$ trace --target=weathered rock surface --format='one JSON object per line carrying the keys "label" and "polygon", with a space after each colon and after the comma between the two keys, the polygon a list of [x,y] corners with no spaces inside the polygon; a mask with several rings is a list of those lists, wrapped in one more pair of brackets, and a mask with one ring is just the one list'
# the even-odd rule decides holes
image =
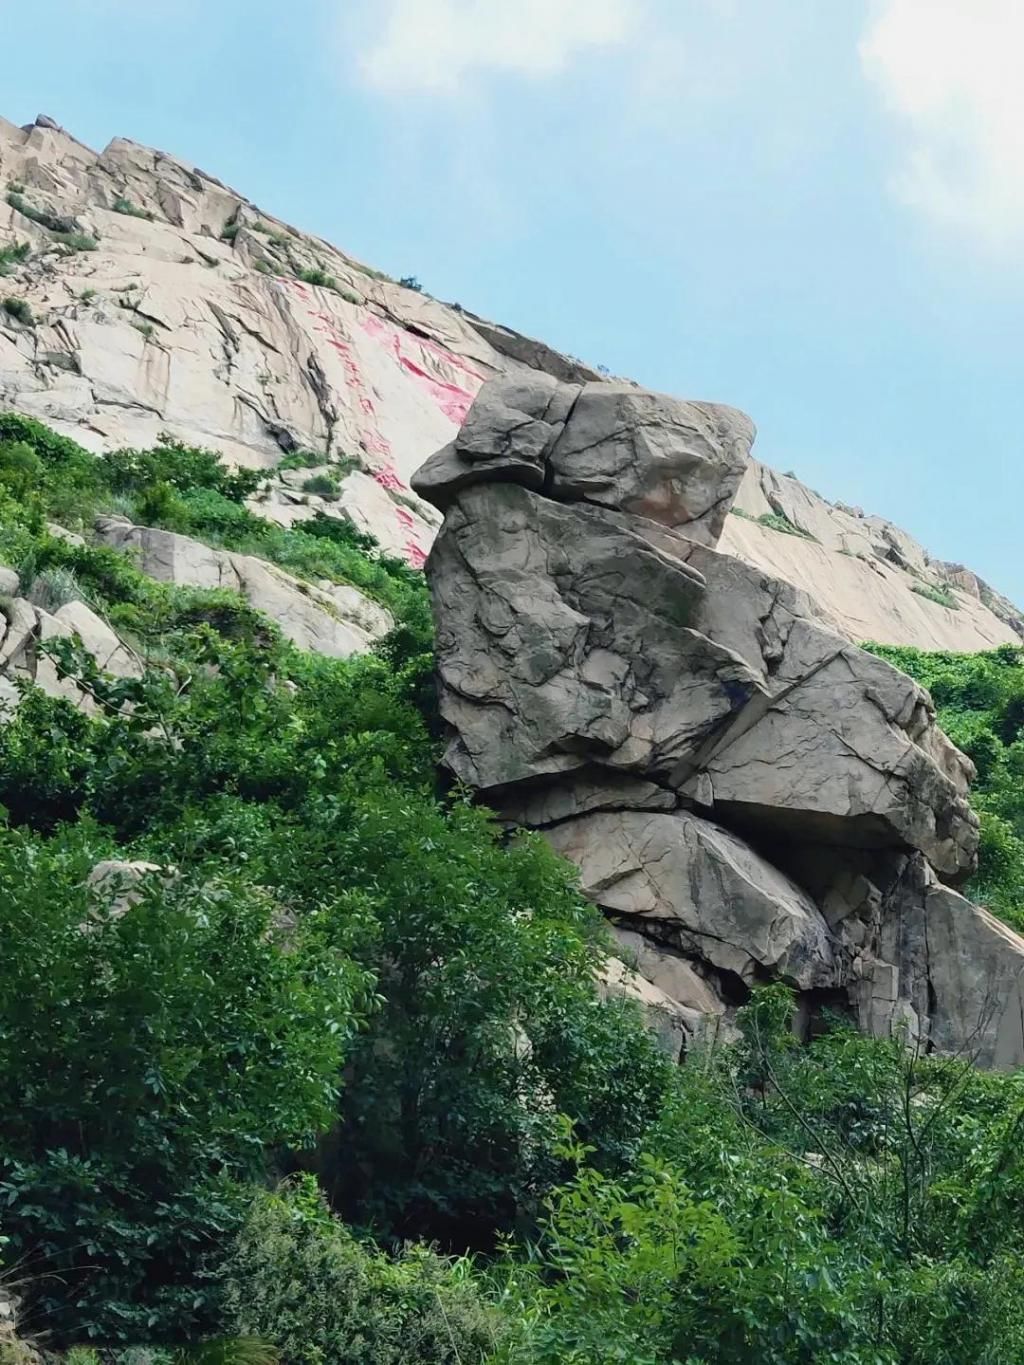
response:
{"label": "weathered rock surface", "polygon": [[458,776],[482,790],[581,767],[597,754],[603,767],[665,779],[763,688],[757,674],[739,657],[688,626],[703,588],[699,575],[596,507],[555,502],[514,484],[488,483],[465,490],[450,511],[430,557],[437,600],[441,711],[459,733],[448,758]]}
{"label": "weathered rock surface", "polygon": [[[327,243],[277,219],[192,164],[118,137],[98,155],[46,116],[25,128],[0,120],[0,243],[27,242],[33,254],[5,279],[4,292],[29,303],[37,323],[29,327],[0,312],[0,404],[40,418],[93,449],[151,445],[160,432],[221,450],[229,461],[272,471],[286,451],[309,450],[334,471],[342,489],[336,501],[303,492],[304,478],[275,481],[255,507],[287,526],[323,509],[373,533],[388,551],[421,565],[438,525],[436,514],[409,486],[412,473],[434,450],[460,442],[430,474],[436,488],[453,485],[475,463],[474,483],[502,461],[461,424],[484,380],[498,375],[558,400],[549,411],[533,410],[530,435],[513,421],[506,431],[523,484],[534,488],[542,466],[563,491],[583,489],[596,505],[631,488],[631,509],[713,543],[725,515],[726,465],[741,475],[751,431],[726,408],[668,400],[623,383],[599,384],[597,371],[536,341],[396,283]],[[961,566],[943,565],[892,524],[820,498],[795,479],[752,464],[741,480],[736,507],[747,515],[727,517],[721,546],[771,575],[819,596],[827,624],[848,638],[954,649],[979,649],[1024,638],[1020,612]],[[95,249],[68,252],[45,223],[70,225],[95,241]],[[568,393],[579,401],[563,434],[558,406]],[[946,586],[957,610],[931,600],[919,590]],[[805,535],[791,535],[756,520],[782,517]],[[300,276],[315,270],[327,284],[309,285]],[[542,462],[535,444],[540,437],[553,443]],[[681,501],[675,476],[688,486]]]}
{"label": "weathered rock surface", "polygon": [[696,1011],[686,1008],[643,976],[627,967],[620,959],[609,957],[598,983],[600,994],[607,1000],[621,999],[639,1007],[647,1025],[658,1039],[662,1047],[676,1060],[681,1060],[691,1038],[703,1029],[704,1017]]}
{"label": "weathered rock surface", "polygon": [[279,626],[284,635],[300,648],[340,658],[368,648],[372,641],[387,633],[393,623],[389,613],[350,585],[330,585],[319,587],[296,578],[278,566],[253,556],[215,549],[186,536],[156,528],[137,526],[117,517],[98,517],[95,531],[101,542],[134,555],[141,570],[159,581],[202,588],[225,588],[239,593]]}
{"label": "weathered rock surface", "polygon": [[743,413],[717,405],[688,403],[614,383],[561,384],[544,374],[483,387],[455,441],[427,461],[413,478],[413,489],[444,511],[463,487],[480,482],[510,482],[545,492],[553,499],[614,507],[677,530],[684,530],[691,540],[715,544],[743,474],[755,431]]}
{"label": "weathered rock surface", "polygon": [[[494,380],[483,388],[461,434],[426,465],[415,486],[446,513],[428,563],[437,627],[441,711],[453,730],[446,762],[511,821],[534,827],[579,868],[582,889],[611,919],[632,965],[617,975],[639,1001],[638,977],[678,1009],[672,1026],[693,1038],[710,1018],[727,1027],[734,1005],[759,981],[778,979],[796,988],[807,1021],[821,1003],[843,1006],[874,1033],[901,1032],[930,1050],[970,1052],[987,1065],[1024,1065],[1024,941],[949,888],[974,868],[979,828],[965,798],[974,769],[939,730],[928,694],[898,670],[851,644],[812,596],[717,548],[714,543],[736,489],[752,426],[732,410],[680,404],[585,382],[570,400],[564,384]],[[700,414],[713,424],[693,460],[694,428],[679,412]],[[586,424],[574,427],[586,399]]]}
{"label": "weathered rock surface", "polygon": [[553,847],[579,867],[583,892],[606,911],[632,924],[641,919],[645,935],[752,983],[770,974],[803,989],[832,984],[837,976],[836,945],[819,910],[795,884],[723,828],[685,812],[623,811],[591,814],[544,831]]}
{"label": "weathered rock surface", "polygon": [[1010,1069],[1020,1067],[1024,1058],[1024,941],[1004,923],[937,881],[927,863],[919,857],[903,860],[875,915],[873,952],[865,962],[858,1002],[862,1025],[876,1033],[905,1035],[910,1043],[945,1054],[962,1056],[981,1065]]}
{"label": "weathered rock surface", "polygon": [[[1021,610],[964,568],[937,560],[904,531],[880,517],[867,516],[860,509],[829,502],[791,476],[781,474],[754,461],[746,473],[719,547],[767,573],[815,595],[832,627],[854,641],[911,644],[924,649],[965,651],[989,649],[1003,643],[1019,643],[1024,634]],[[929,589],[945,589],[955,606],[945,606],[926,595]]]}
{"label": "weathered rock surface", "polygon": [[48,641],[76,636],[102,669],[116,677],[136,677],[141,673],[141,664],[106,623],[82,601],[70,601],[50,613],[24,597],[14,597],[0,605],[0,716],[17,705],[20,694],[15,684],[17,680],[33,683],[52,696],[64,698],[91,715],[99,708],[93,697],[61,673],[55,662],[42,647]]}
{"label": "weathered rock surface", "polygon": [[90,911],[94,917],[120,918],[142,900],[146,880],[159,877],[164,881],[171,881],[177,875],[173,869],[146,860],[121,860],[113,859],[99,862],[93,867],[86,881],[92,900]]}

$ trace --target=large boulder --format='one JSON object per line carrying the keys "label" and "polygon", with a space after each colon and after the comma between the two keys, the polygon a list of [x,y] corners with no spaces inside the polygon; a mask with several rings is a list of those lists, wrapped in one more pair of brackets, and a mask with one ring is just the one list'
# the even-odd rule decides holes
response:
{"label": "large boulder", "polygon": [[527,376],[491,380],[481,389],[456,440],[428,460],[413,478],[413,489],[444,511],[469,484],[496,481],[516,483],[563,501],[586,502],[635,514],[672,528],[684,528],[692,539],[714,545],[746,468],[754,432],[752,422],[737,410],[713,404],[684,402],[620,383],[564,384],[540,372]]}
{"label": "large boulder", "polygon": [[49,695],[67,700],[90,715],[98,711],[98,704],[91,693],[63,674],[44,646],[57,639],[77,637],[101,669],[119,678],[138,677],[142,670],[140,662],[102,618],[80,600],[70,601],[50,612],[24,597],[15,597],[0,603],[0,716],[9,715],[20,701],[17,681],[33,683]]}
{"label": "large boulder", "polygon": [[1013,1069],[1024,1067],[1024,939],[990,913],[939,882],[923,858],[916,856],[905,859],[883,895],[874,927],[875,937],[863,958],[858,1002],[862,1027],[875,1034],[897,1036],[926,1051],[959,1056],[983,1066]]}
{"label": "large boulder", "polygon": [[631,959],[630,991],[673,1002],[690,1037],[694,1015],[729,1029],[731,1012],[756,982],[779,979],[798,990],[805,1023],[822,1004],[850,1009],[874,1033],[899,1029],[937,1051],[974,1049],[986,1064],[1024,1065],[1020,977],[1024,942],[951,890],[975,865],[978,827],[965,798],[974,767],[939,731],[928,694],[888,663],[848,642],[810,596],[714,548],[753,434],[742,415],[709,405],[681,404],[619,385],[567,384],[538,377],[484,387],[457,439],[426,464],[415,486],[446,513],[428,564],[437,629],[440,707],[452,731],[446,762],[508,821],[533,827],[579,869],[581,889],[607,913]]}
{"label": "large boulder", "polygon": [[836,944],[819,910],[801,889],[725,829],[685,812],[620,811],[595,813],[561,823],[543,831],[550,844],[579,868],[583,893],[609,913],[650,938],[665,942],[751,984],[768,973],[803,989],[836,985],[841,972]]}
{"label": "large boulder", "polygon": [[969,873],[975,862],[979,828],[965,798],[975,768],[938,729],[930,697],[916,683],[883,660],[852,645],[823,625],[810,598],[733,558],[703,547],[693,547],[686,559],[701,572],[706,584],[694,624],[744,657],[764,678],[766,694],[759,697],[689,765],[680,765],[673,776],[685,795],[728,823],[800,840],[865,847],[909,847],[920,850],[943,876],[954,881]]}
{"label": "large boulder", "polygon": [[691,627],[703,586],[698,573],[652,546],[623,520],[591,506],[560,504],[514,484],[487,483],[466,489],[449,512],[429,559],[435,606],[442,712],[458,734],[447,758],[456,775],[480,789],[576,770],[595,758],[604,767],[665,779],[764,688],[756,672],[735,654]]}

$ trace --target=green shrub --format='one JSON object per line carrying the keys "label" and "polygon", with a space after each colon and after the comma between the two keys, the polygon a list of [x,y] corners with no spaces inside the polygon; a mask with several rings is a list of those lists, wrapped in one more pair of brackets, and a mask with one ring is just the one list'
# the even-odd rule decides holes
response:
{"label": "green shrub", "polygon": [[136,205],[124,197],[118,197],[113,201],[112,210],[116,213],[152,221],[154,216],[152,212]]}
{"label": "green shrub", "polygon": [[265,1338],[280,1349],[283,1359],[297,1365],[481,1365],[493,1352],[504,1326],[499,1314],[484,1302],[468,1264],[449,1261],[422,1247],[410,1247],[393,1259],[355,1236],[330,1213],[310,1176],[270,1194],[259,1194],[252,1204],[234,1252],[223,1269],[225,1310],[235,1329]]}
{"label": "green shrub", "polygon": [[53,235],[55,241],[69,254],[95,251],[98,246],[97,238],[89,234],[76,231],[63,232],[55,231]]}
{"label": "green shrub", "polygon": [[239,504],[256,492],[261,478],[259,471],[228,468],[216,452],[186,444],[166,434],[162,434],[157,445],[149,450],[123,449],[103,456],[104,475],[113,490],[122,493],[137,494],[152,483],[166,482],[179,491],[212,490]]}
{"label": "green shrub", "polygon": [[27,599],[40,608],[49,612],[54,612],[62,606],[81,598],[81,588],[73,571],[61,566],[56,566],[42,571],[35,576],[24,593]]}
{"label": "green shrub", "polygon": [[241,224],[233,221],[225,225],[222,229],[220,236],[223,241],[233,242],[241,228]]}
{"label": "green shrub", "polygon": [[336,290],[338,282],[320,266],[304,268],[299,271],[297,277],[302,281],[311,285]]}
{"label": "green shrub", "polygon": [[27,242],[9,244],[0,248],[0,278],[12,273],[13,267],[26,261],[31,253],[31,245]]}
{"label": "green shrub", "polygon": [[946,584],[936,585],[925,583],[914,583],[911,589],[914,593],[950,610],[959,610],[960,605],[950,587]]}
{"label": "green shrub", "polygon": [[418,293],[423,293],[423,287],[419,281],[415,276],[402,277],[398,282],[400,286],[411,290]]}
{"label": "green shrub", "polygon": [[810,533],[794,525],[784,514],[772,511],[755,516],[738,507],[730,508],[732,514],[743,519],[754,522],[769,529],[795,536],[817,543],[817,538]]}
{"label": "green shrub", "polygon": [[28,498],[38,485],[42,475],[42,463],[31,444],[23,441],[5,441],[0,438],[0,484],[16,497]]}
{"label": "green shrub", "polygon": [[[267,894],[224,865],[149,876],[138,889],[138,902],[120,914],[113,893],[92,893],[85,883],[90,866],[109,852],[109,838],[84,825],[45,842],[26,830],[0,833],[0,883],[5,887],[4,930],[17,939],[0,964],[0,1103],[6,1116],[0,1160],[4,1229],[14,1255],[32,1258],[35,1307],[57,1336],[171,1340],[208,1318],[210,1300],[196,1274],[237,1218],[241,1197],[227,1178],[259,1178],[266,1145],[308,1142],[330,1117],[364,981],[342,951],[337,929],[311,921],[288,930],[288,951],[281,952],[273,904]],[[68,739],[53,729],[54,762],[69,762]]]}
{"label": "green shrub", "polygon": [[314,451],[303,449],[298,449],[288,453],[276,466],[277,471],[308,468],[320,466],[324,463],[326,457],[322,454]]}
{"label": "green shrub", "polygon": [[302,491],[331,499],[336,498],[340,490],[340,486],[334,477],[328,474],[320,474],[306,479],[302,485]]}
{"label": "green shrub", "polygon": [[34,327],[36,322],[34,314],[28,301],[24,299],[11,296],[6,296],[3,301],[3,309],[8,315],[24,325],[30,327]]}

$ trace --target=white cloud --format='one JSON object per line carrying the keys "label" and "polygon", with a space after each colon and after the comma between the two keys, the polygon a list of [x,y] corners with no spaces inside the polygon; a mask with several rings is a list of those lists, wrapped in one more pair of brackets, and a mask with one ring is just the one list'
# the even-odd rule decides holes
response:
{"label": "white cloud", "polygon": [[535,78],[556,75],[584,48],[619,44],[628,38],[641,5],[640,0],[388,0],[378,0],[380,23],[359,63],[366,82],[383,90],[453,94],[472,76],[487,71],[502,71]]}
{"label": "white cloud", "polygon": [[1000,248],[1024,242],[1024,81],[1020,67],[1024,46],[1024,3],[1020,0],[879,0],[860,47],[862,68],[901,123],[909,142],[893,187],[900,198],[935,219],[964,230],[991,247]]}

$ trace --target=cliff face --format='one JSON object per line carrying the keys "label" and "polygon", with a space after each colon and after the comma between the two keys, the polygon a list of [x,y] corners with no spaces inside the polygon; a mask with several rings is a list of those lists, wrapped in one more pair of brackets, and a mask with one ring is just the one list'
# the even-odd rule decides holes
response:
{"label": "cliff face", "polygon": [[456,440],[425,462],[413,485],[445,515],[427,565],[436,619],[441,711],[451,729],[447,766],[512,823],[537,829],[579,869],[583,891],[608,914],[636,970],[611,979],[675,1025],[679,1043],[730,1011],[761,980],[783,980],[797,991],[810,1017],[823,1004],[848,1010],[869,1033],[901,1035],[929,1050],[968,1054],[984,1065],[1024,1065],[1024,940],[953,890],[974,870],[979,825],[965,798],[974,767],[938,729],[929,695],[889,664],[849,643],[813,598],[724,551],[721,532],[742,481],[753,431],[744,415],[716,405],[680,402],[620,384],[564,384],[539,375],[485,385]]}
{"label": "cliff face", "polygon": [[[0,120],[0,248],[27,244],[25,259],[8,259],[0,294],[14,305],[0,311],[0,405],[39,417],[92,449],[151,445],[160,431],[218,449],[231,461],[272,472],[286,453],[311,450],[340,487],[338,498],[302,491],[310,471],[290,469],[270,478],[259,511],[287,525],[319,509],[347,517],[414,564],[422,564],[439,525],[437,513],[408,487],[412,473],[426,457],[453,439],[483,382],[494,376],[520,380],[541,372],[568,383],[598,379],[589,369],[539,343],[385,278],[332,246],[273,218],[203,170],[119,138],[98,155],[46,119],[24,129]],[[1016,609],[961,566],[941,564],[890,523],[824,501],[794,479],[751,463],[724,526],[721,546],[750,565],[814,593],[828,625],[849,638],[962,650],[983,649],[1024,637]]]}

